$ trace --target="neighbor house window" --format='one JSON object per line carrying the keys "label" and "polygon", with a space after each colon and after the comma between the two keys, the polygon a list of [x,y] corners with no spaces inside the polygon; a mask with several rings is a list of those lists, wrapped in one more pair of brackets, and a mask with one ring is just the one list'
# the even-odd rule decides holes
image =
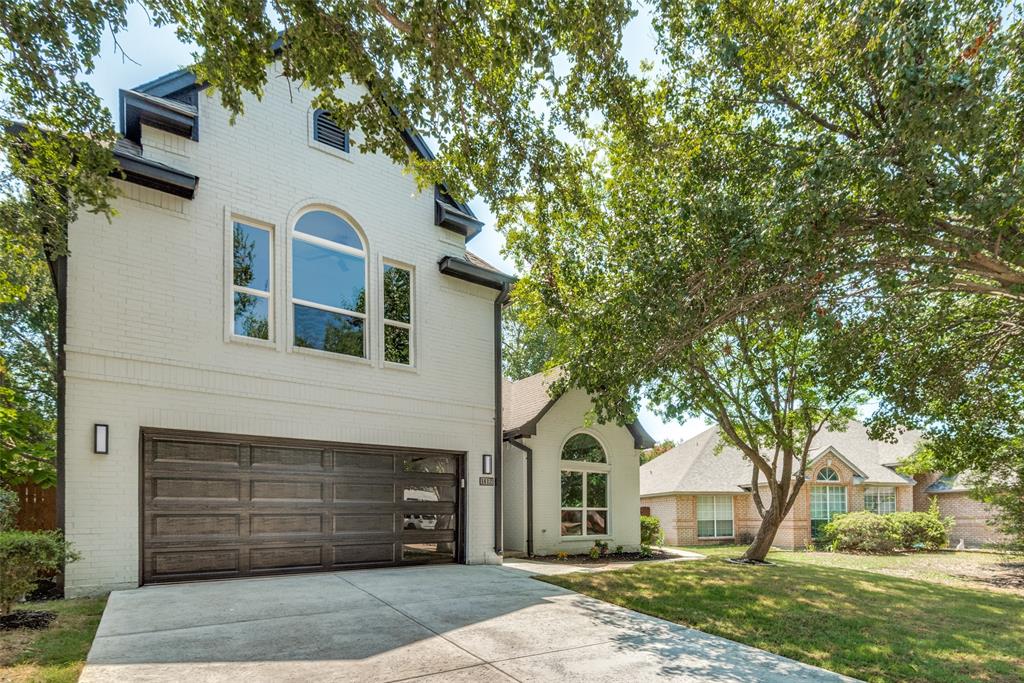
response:
{"label": "neighbor house window", "polygon": [[349,152],[349,138],[348,131],[337,125],[329,112],[321,109],[313,113],[313,137],[317,142],[344,152]]}
{"label": "neighbor house window", "polygon": [[587,434],[576,434],[567,441],[563,448],[561,456],[562,461],[560,489],[561,493],[561,536],[573,536],[604,535],[608,533],[608,485],[609,473],[604,450],[594,437]]}
{"label": "neighbor house window", "polygon": [[732,496],[724,495],[703,495],[697,497],[697,532],[698,538],[724,538],[733,536],[733,501]]}
{"label": "neighbor house window", "polygon": [[864,509],[873,512],[880,514],[894,513],[896,510],[896,491],[895,487],[866,487],[864,494]]}
{"label": "neighbor house window", "polygon": [[[820,536],[822,528],[836,516],[847,512],[846,488],[842,485],[813,485],[811,492],[811,516],[812,536],[816,538]],[[840,481],[838,474],[831,468],[826,467],[819,472],[816,478],[816,482],[836,482]]]}
{"label": "neighbor house window", "polygon": [[271,289],[272,285],[271,230],[235,221],[233,225],[232,299],[233,307],[233,321],[232,330],[234,335],[256,339],[269,340],[272,327]]}
{"label": "neighbor house window", "polygon": [[412,297],[412,271],[396,265],[385,264],[383,275],[384,310],[383,321],[384,361],[404,365],[412,365],[413,316]]}
{"label": "neighbor house window", "polygon": [[366,252],[361,237],[349,223],[338,215],[322,210],[313,210],[302,215],[293,228],[292,251],[292,289],[294,344],[299,347],[311,348],[351,356],[366,357]]}

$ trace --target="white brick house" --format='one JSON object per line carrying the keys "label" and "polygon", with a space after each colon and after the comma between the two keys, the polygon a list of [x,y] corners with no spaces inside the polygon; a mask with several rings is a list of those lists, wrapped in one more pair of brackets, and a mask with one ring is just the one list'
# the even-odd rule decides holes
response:
{"label": "white brick house", "polygon": [[[149,583],[429,562],[499,563],[503,548],[501,492],[525,492],[527,485],[513,466],[512,488],[500,478],[504,435],[494,417],[501,412],[499,314],[511,280],[466,250],[483,224],[441,188],[421,193],[410,175],[383,155],[358,153],[359,131],[341,131],[311,106],[312,93],[288,84],[274,65],[262,100],[250,97],[237,121],[184,70],[121,93],[122,139],[115,150],[124,174],[113,220],[85,213],[69,227],[69,255],[56,264],[63,350],[59,363],[58,520],[83,558],[66,568],[66,593],[76,595]],[[642,445],[621,428],[594,428],[612,460],[606,512],[617,543],[633,546],[638,539],[637,449]],[[538,552],[582,544],[547,542],[544,533],[558,533],[558,476],[538,466],[537,519],[544,519]],[[566,419],[582,429],[585,401],[563,398],[551,438],[563,439]],[[400,131],[413,153],[430,155],[421,137]]]}

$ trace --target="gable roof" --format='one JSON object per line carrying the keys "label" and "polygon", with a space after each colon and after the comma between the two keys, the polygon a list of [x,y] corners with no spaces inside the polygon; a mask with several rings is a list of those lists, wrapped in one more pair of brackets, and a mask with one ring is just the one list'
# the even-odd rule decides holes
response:
{"label": "gable roof", "polygon": [[[198,92],[207,86],[196,79],[195,74],[186,69],[179,69],[120,93],[120,128],[125,140],[141,147],[141,124],[143,123],[198,141],[199,129]],[[467,204],[454,199],[443,184],[435,186],[435,224],[464,236],[468,242],[482,231],[483,225]],[[434,155],[423,136],[410,128],[399,130],[402,140],[413,153],[426,160],[434,160]],[[397,119],[399,113],[390,108]],[[274,50],[279,49],[280,39]],[[131,182],[137,181],[129,176]]]}
{"label": "gable roof", "polygon": [[[502,415],[503,431],[506,439],[532,436],[536,434],[538,423],[557,401],[559,397],[549,394],[550,386],[562,376],[563,370],[557,367],[516,381],[502,380]],[[625,426],[634,438],[634,447],[638,449],[651,448],[654,444],[653,439],[637,420]]]}
{"label": "gable roof", "polygon": [[[717,424],[642,466],[640,470],[640,491],[642,496],[677,493],[739,493],[750,487],[753,466],[740,450],[727,445],[718,452],[723,437]],[[865,425],[858,421],[850,421],[845,432],[822,430],[812,443],[809,463],[828,455],[835,455],[848,464],[867,484],[912,485],[914,479],[898,474],[895,470],[897,463],[914,451],[921,437],[920,432],[910,431],[903,433],[894,444],[870,439]]]}

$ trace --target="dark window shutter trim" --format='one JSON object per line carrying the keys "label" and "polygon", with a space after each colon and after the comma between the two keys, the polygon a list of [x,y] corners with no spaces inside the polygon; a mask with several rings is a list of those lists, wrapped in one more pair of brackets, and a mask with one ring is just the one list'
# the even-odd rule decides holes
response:
{"label": "dark window shutter trim", "polygon": [[313,134],[314,140],[328,146],[344,152],[349,152],[349,138],[348,131],[339,127],[334,121],[329,112],[322,110],[317,110],[314,114],[313,125],[314,129]]}

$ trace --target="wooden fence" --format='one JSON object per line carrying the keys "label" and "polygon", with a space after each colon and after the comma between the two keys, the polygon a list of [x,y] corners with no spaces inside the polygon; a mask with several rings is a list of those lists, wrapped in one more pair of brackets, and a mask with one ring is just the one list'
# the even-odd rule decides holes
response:
{"label": "wooden fence", "polygon": [[34,484],[24,484],[10,487],[18,495],[20,507],[17,517],[16,525],[18,529],[31,531],[56,529],[56,487],[44,488]]}

